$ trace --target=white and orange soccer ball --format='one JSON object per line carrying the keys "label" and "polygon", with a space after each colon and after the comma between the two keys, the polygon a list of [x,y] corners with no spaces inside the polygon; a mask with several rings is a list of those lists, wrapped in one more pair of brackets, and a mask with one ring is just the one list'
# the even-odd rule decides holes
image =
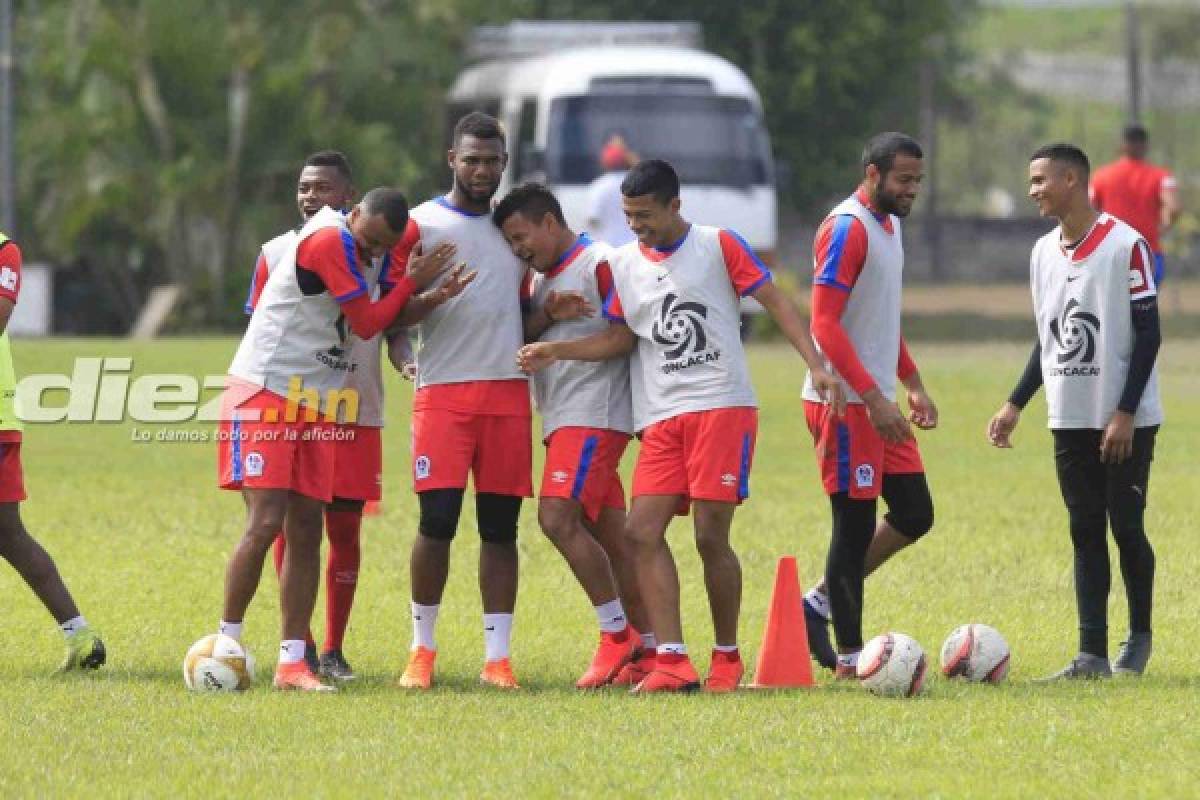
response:
{"label": "white and orange soccer ball", "polygon": [[920,645],[913,638],[901,633],[885,633],[867,642],[860,654],[856,672],[862,686],[875,694],[893,696],[915,696],[923,690],[926,673],[926,656]]}
{"label": "white and orange soccer ball", "polygon": [[1010,650],[1004,638],[996,629],[984,624],[965,624],[953,630],[943,644],[940,656],[942,672],[948,678],[963,678],[970,682],[1000,683],[1007,677],[1010,663]]}
{"label": "white and orange soccer ball", "polygon": [[247,650],[236,640],[229,636],[221,634],[210,634],[203,637],[190,647],[183,662],[183,678],[188,689],[201,692],[235,691],[248,689],[253,681],[254,660]]}

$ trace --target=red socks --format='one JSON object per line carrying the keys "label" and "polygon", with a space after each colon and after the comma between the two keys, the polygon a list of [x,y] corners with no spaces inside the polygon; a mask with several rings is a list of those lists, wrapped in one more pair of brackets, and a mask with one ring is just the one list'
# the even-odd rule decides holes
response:
{"label": "red socks", "polygon": [[326,636],[323,652],[341,649],[355,595],[361,558],[360,537],[362,515],[356,511],[341,511],[325,510],[326,531],[330,544],[326,576]]}

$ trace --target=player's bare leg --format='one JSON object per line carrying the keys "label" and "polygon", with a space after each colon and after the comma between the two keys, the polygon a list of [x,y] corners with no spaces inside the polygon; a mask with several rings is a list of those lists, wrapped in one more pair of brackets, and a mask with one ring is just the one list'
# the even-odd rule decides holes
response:
{"label": "player's bare leg", "polygon": [[684,691],[698,689],[699,679],[687,655],[683,640],[680,611],[679,580],[676,565],[666,539],[666,530],[681,499],[679,495],[644,495],[633,499],[627,522],[627,537],[630,541],[639,587],[659,643],[654,668],[641,683],[634,687],[635,692]]}
{"label": "player's bare leg", "polygon": [[282,528],[288,509],[289,490],[279,489],[244,489],[243,494],[248,510],[245,530],[227,566],[222,621],[238,625],[243,621],[244,615],[257,590],[267,552],[271,547],[278,531]]}
{"label": "player's bare leg", "polygon": [[324,503],[316,499],[293,493],[289,495],[283,531],[287,544],[280,581],[281,587],[282,632],[284,640],[304,639],[307,634],[315,604],[320,573],[320,548],[323,526]]}
{"label": "player's bare leg", "polygon": [[629,620],[638,632],[650,633],[652,629],[639,589],[630,551],[631,547],[625,535],[626,513],[622,509],[605,507],[601,511],[596,521],[588,525],[589,530],[603,548],[607,556],[619,596]]}
{"label": "player's bare leg", "polygon": [[601,629],[599,645],[586,672],[576,683],[577,688],[596,688],[609,684],[632,657],[637,644],[619,595],[607,552],[587,527],[581,504],[577,501],[565,498],[545,497],[539,501],[539,521],[544,532],[566,560],[597,612]]}
{"label": "player's bare leg", "polygon": [[411,591],[413,601],[422,605],[436,605],[440,604],[448,576],[451,540],[437,539],[419,532],[414,542],[410,560]]}
{"label": "player's bare leg", "polygon": [[729,692],[737,688],[744,673],[744,668],[737,646],[737,638],[742,588],[742,575],[739,561],[730,544],[730,534],[736,503],[697,500],[694,504],[694,520],[697,549],[701,557],[714,628],[716,646],[714,650],[710,674],[705,684],[706,691]]}

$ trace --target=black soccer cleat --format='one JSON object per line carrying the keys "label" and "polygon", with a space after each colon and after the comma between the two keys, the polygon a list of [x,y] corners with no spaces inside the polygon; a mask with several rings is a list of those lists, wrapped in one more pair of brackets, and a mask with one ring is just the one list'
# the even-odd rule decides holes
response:
{"label": "black soccer cleat", "polygon": [[318,674],[333,681],[344,682],[353,680],[357,677],[340,649],[334,649],[321,654]]}
{"label": "black soccer cleat", "polygon": [[834,670],[837,665],[837,654],[832,644],[829,632],[829,620],[825,617],[815,608],[810,605],[806,597],[802,602],[804,612],[808,644],[811,656],[822,667],[829,670]]}

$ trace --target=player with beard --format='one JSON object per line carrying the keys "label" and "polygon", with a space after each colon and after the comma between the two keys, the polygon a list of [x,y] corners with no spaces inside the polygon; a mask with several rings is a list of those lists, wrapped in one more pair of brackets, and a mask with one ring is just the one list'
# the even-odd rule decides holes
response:
{"label": "player with beard", "polygon": [[[601,638],[590,667],[575,685],[583,690],[608,685],[643,645],[631,623],[648,630],[624,540],[625,494],[617,468],[633,431],[628,359],[619,358],[599,363],[564,362],[537,373],[533,379],[535,397],[542,419],[546,458],[537,507],[540,527],[565,559],[596,610]],[[535,183],[513,189],[498,205],[492,216],[516,255],[532,269],[524,339],[557,342],[603,331],[609,324],[596,313],[612,286],[608,247],[568,228],[557,198],[545,187]]]}
{"label": "player with beard", "polygon": [[413,638],[409,660],[398,684],[404,688],[427,689],[432,685],[436,653],[435,626],[448,574],[451,543],[456,533],[469,474],[473,476],[478,531],[480,536],[479,583],[482,596],[485,660],[480,681],[499,688],[518,688],[510,660],[510,638],[518,581],[517,524],[522,498],[532,496],[532,431],[528,381],[512,361],[523,341],[521,291],[526,267],[512,252],[491,219],[492,201],[507,162],[505,134],[497,119],[475,111],[457,121],[448,158],[454,181],[449,193],[426,202],[411,211],[417,226],[404,238],[404,246],[425,251],[450,242],[460,259],[478,274],[473,287],[443,306],[431,309],[418,298],[400,315],[399,324],[418,326],[417,376],[412,415],[412,470],[420,508],[420,523],[411,556]]}
{"label": "player with beard", "polygon": [[[1129,225],[1092,207],[1088,197],[1089,160],[1080,149],[1067,143],[1041,147],[1030,159],[1030,194],[1043,216],[1056,218],[1060,225],[1036,242],[1030,260],[1031,284],[1038,337],[1017,388],[989,423],[988,438],[995,447],[1008,448],[1021,411],[1044,382],[1060,492],[1067,507],[1072,544],[1079,629],[1079,654],[1064,668],[1046,679],[1108,678],[1113,672],[1142,675],[1152,652],[1151,617],[1156,559],[1143,525],[1156,434],[1163,419],[1154,364],[1161,341],[1153,256],[1146,239]],[[1107,606],[1111,580],[1106,528],[1111,524],[1127,596],[1130,632],[1111,666],[1107,655]]]}
{"label": "player with beard", "polygon": [[[383,383],[380,367],[381,334],[364,341],[351,333],[346,337],[345,359],[355,366],[347,371],[344,388],[356,393],[359,400],[357,419],[346,421],[344,408],[340,409],[342,434],[334,441],[335,465],[334,499],[325,509],[325,531],[330,545],[325,575],[326,599],[326,626],[324,647],[319,655],[310,629],[306,639],[305,658],[313,672],[341,682],[356,677],[341,651],[356,591],[361,556],[360,535],[365,503],[380,501],[382,468]],[[297,206],[304,223],[325,207],[343,211],[353,204],[355,196],[350,165],[344,154],[336,151],[320,151],[306,158],[297,182]],[[296,240],[299,228],[285,232],[263,244],[257,261],[245,310],[251,315],[270,274]],[[282,532],[275,538],[274,562],[277,573],[282,575],[286,543]],[[386,262],[376,274],[380,289],[389,290],[394,284]],[[398,336],[398,348],[407,344],[407,336]],[[391,356],[403,358],[396,348],[388,348]]]}
{"label": "player with beard", "polygon": [[[909,215],[922,178],[922,150],[916,141],[902,133],[888,132],[872,137],[862,153],[863,179],[857,191],[832,210],[818,229],[814,250],[815,277],[812,293],[812,334],[821,353],[841,379],[848,403],[844,416],[823,401],[810,379],[804,389],[806,415],[832,511],[832,533],[824,579],[804,597],[811,653],[840,678],[853,677],[862,642],[863,579],[890,557],[928,532],[933,525],[933,507],[918,447],[909,423],[926,430],[937,426],[939,412],[925,389],[900,332],[903,255],[900,219]],[[905,387],[910,413],[907,421],[895,400],[897,377]],[[877,523],[876,504],[881,493],[889,511]],[[835,655],[827,629],[831,619],[839,650]]]}

